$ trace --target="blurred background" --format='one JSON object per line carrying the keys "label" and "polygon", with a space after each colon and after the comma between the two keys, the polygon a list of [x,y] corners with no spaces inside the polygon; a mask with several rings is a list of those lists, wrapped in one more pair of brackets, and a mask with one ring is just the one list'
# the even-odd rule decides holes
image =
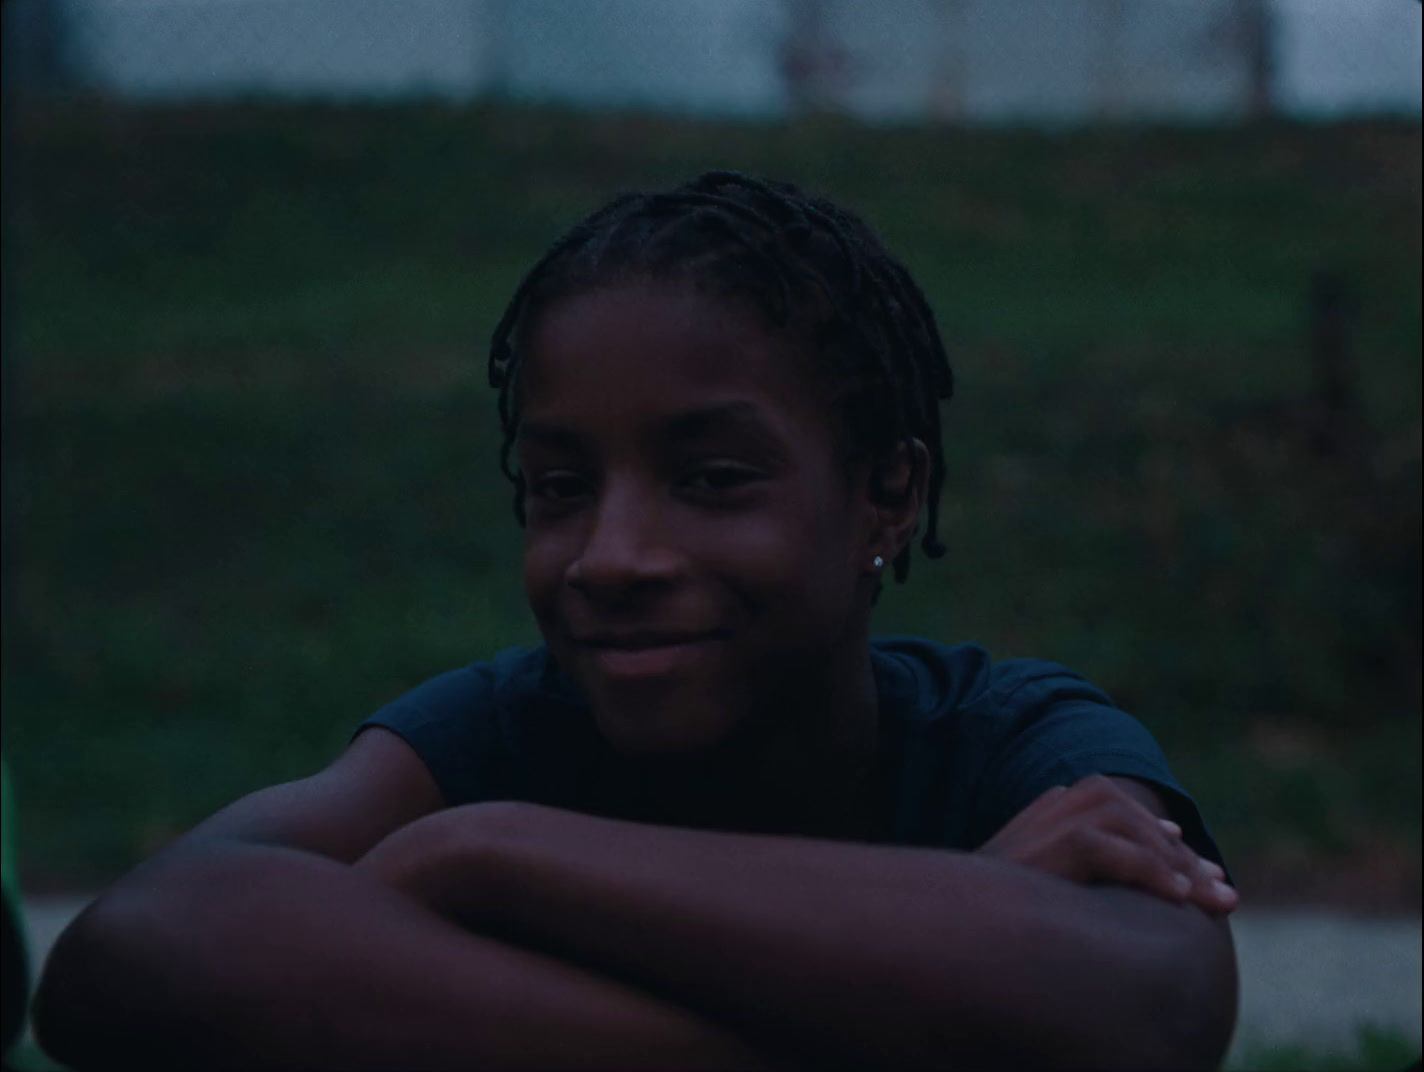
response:
{"label": "blurred background", "polygon": [[1420,912],[1421,5],[1410,0],[4,0],[4,753],[21,805],[20,873],[30,891],[95,889],[228,800],[326,764],[365,715],[429,676],[537,637],[519,588],[519,535],[497,467],[496,415],[483,370],[485,340],[522,272],[563,228],[619,190],[672,183],[711,166],[790,179],[860,209],[910,267],[937,310],[961,386],[945,417],[948,482],[942,525],[951,552],[881,600],[878,628],[1053,659],[1078,668],[1153,729],[1217,835],[1248,902]]}

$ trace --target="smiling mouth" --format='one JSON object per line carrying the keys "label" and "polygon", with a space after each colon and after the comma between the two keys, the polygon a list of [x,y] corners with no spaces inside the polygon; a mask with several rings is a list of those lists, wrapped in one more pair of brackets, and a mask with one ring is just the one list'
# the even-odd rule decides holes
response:
{"label": "smiling mouth", "polygon": [[715,631],[692,633],[674,633],[647,631],[633,631],[625,633],[596,634],[580,638],[575,638],[575,642],[592,648],[628,651],[634,651],[696,643],[716,638],[722,634]]}
{"label": "smiling mouth", "polygon": [[676,634],[633,633],[613,636],[602,636],[576,641],[602,676],[612,679],[635,679],[667,676],[686,669],[707,657],[726,635],[718,631],[698,634]]}

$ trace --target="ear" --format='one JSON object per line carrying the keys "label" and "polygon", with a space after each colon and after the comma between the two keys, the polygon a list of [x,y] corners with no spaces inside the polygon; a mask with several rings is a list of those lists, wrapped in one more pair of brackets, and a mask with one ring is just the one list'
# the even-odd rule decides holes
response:
{"label": "ear", "polygon": [[878,555],[887,567],[911,542],[915,536],[921,510],[927,498],[929,463],[929,451],[921,440],[915,439],[908,444],[903,442],[898,445],[893,460],[876,481],[872,474],[867,501],[869,523],[864,558],[867,565]]}

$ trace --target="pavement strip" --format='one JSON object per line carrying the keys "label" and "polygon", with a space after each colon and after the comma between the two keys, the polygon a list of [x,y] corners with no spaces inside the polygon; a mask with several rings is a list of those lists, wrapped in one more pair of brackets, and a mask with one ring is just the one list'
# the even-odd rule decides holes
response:
{"label": "pavement strip", "polygon": [[[1416,1046],[1421,1045],[1422,966],[1420,917],[1361,917],[1320,910],[1239,910],[1231,916],[1241,978],[1239,1023],[1228,1062],[1262,1044],[1299,1043],[1316,1048],[1354,1052],[1356,1027],[1367,1023],[1400,1032]],[[31,964],[35,974],[58,934],[90,899],[85,897],[28,898],[25,909],[30,938]]]}

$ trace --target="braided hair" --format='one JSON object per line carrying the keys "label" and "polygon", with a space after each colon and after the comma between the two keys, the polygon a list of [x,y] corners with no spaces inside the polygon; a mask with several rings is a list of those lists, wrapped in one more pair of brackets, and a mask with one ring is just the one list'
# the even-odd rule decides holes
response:
{"label": "braided hair", "polygon": [[[512,459],[521,419],[518,380],[522,336],[541,310],[559,298],[625,281],[652,280],[687,283],[721,297],[752,301],[774,328],[795,332],[828,367],[827,374],[837,389],[839,416],[853,456],[868,459],[879,482],[899,447],[919,438],[929,450],[927,529],[920,546],[931,559],[945,554],[936,532],[944,469],[939,402],[953,396],[953,376],[932,310],[907,270],[855,214],[786,183],[763,181],[732,171],[710,171],[668,192],[623,194],[559,237],[522,280],[493,332],[488,363],[490,386],[497,388],[502,431],[501,470],[514,484],[515,517],[524,525],[524,479]],[[903,583],[909,573],[909,547],[894,559],[894,577]]]}

